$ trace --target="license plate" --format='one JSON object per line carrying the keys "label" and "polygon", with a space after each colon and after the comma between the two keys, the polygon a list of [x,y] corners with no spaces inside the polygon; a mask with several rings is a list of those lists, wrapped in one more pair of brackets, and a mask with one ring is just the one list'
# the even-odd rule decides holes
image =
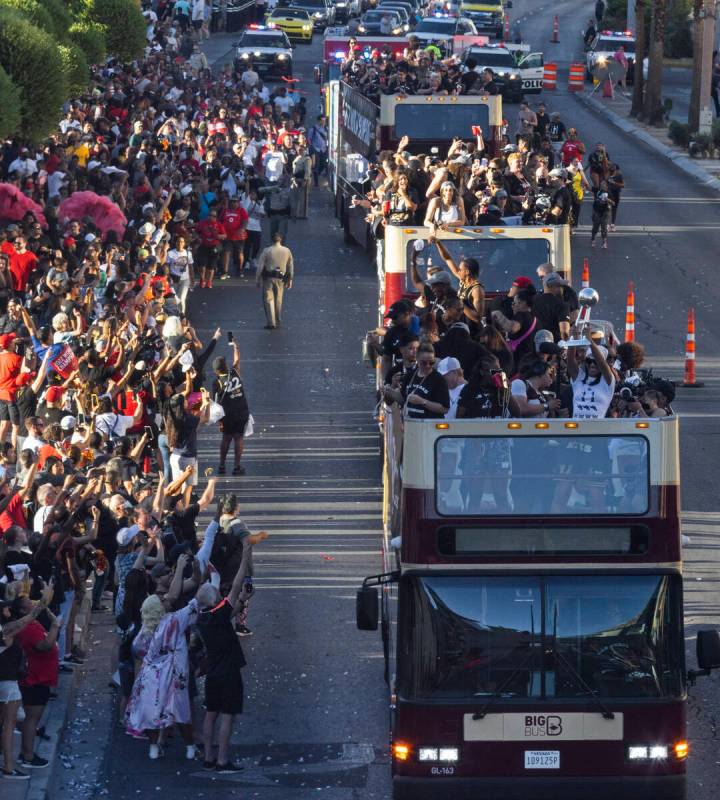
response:
{"label": "license plate", "polygon": [[543,750],[541,751],[525,751],[524,755],[525,761],[524,765],[526,769],[560,769],[560,751],[551,751]]}

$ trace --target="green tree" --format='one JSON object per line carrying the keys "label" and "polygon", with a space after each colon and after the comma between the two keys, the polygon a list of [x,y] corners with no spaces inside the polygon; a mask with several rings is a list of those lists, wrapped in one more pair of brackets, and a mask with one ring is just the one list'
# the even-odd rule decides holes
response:
{"label": "green tree", "polygon": [[77,44],[61,45],[58,46],[66,76],[68,89],[71,96],[76,96],[80,94],[87,88],[89,81],[89,69],[86,57],[82,49]]}
{"label": "green tree", "polygon": [[146,42],[146,24],[138,3],[133,0],[88,0],[88,16],[91,21],[102,24],[105,28],[107,48],[108,52],[122,61],[131,61],[142,55]]}
{"label": "green tree", "polygon": [[89,64],[99,64],[104,61],[107,51],[105,29],[101,24],[94,22],[83,21],[77,22],[70,26],[69,31],[69,40],[82,49]]}
{"label": "green tree", "polygon": [[2,108],[2,113],[0,113],[0,138],[5,138],[14,134],[20,126],[20,91],[4,69],[0,66],[0,108]]}
{"label": "green tree", "polygon": [[53,36],[56,35],[55,25],[51,14],[45,7],[35,0],[0,0],[0,8],[4,8],[11,9],[38,28]]}
{"label": "green tree", "polygon": [[[0,9],[0,63],[20,92],[20,123],[16,132],[35,142],[55,129],[62,105],[69,95],[66,74],[56,41],[48,34],[14,12],[7,9]],[[3,105],[2,114],[6,113]]]}
{"label": "green tree", "polygon": [[63,0],[38,0],[44,6],[50,14],[53,21],[55,37],[61,42],[66,42],[68,38],[68,31],[72,23],[73,18]]}

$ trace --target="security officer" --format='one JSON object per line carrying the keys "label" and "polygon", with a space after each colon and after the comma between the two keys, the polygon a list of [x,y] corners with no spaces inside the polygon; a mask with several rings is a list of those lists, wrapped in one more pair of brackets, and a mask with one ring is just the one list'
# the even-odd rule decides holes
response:
{"label": "security officer", "polygon": [[263,250],[257,262],[256,285],[260,286],[262,282],[264,307],[267,321],[265,328],[271,330],[279,327],[281,322],[283,295],[285,289],[291,289],[294,272],[294,265],[293,256],[290,250],[282,244],[282,235],[279,231],[272,235],[273,244]]}

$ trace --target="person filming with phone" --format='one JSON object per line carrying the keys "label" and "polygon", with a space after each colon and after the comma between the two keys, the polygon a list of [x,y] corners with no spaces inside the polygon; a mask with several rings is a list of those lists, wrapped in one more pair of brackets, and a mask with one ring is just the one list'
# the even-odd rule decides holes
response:
{"label": "person filming with phone", "polygon": [[245,475],[245,468],[240,464],[243,451],[245,430],[250,418],[248,401],[240,371],[240,350],[232,332],[228,330],[228,341],[233,353],[232,365],[229,369],[225,357],[216,357],[212,365],[215,373],[211,394],[214,402],[222,406],[224,415],[220,421],[222,436],[220,447],[220,460],[217,474],[225,475],[225,464],[231,442],[234,444],[234,458],[233,475]]}

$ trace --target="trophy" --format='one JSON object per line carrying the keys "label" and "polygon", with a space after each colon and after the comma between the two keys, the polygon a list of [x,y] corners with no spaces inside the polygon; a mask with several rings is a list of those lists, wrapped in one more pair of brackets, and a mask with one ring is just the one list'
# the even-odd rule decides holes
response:
{"label": "trophy", "polygon": [[582,288],[578,294],[578,300],[580,309],[577,320],[575,325],[578,337],[567,340],[566,347],[576,347],[589,346],[590,342],[585,333],[589,328],[591,312],[591,308],[599,302],[599,295],[597,291],[591,288]]}

